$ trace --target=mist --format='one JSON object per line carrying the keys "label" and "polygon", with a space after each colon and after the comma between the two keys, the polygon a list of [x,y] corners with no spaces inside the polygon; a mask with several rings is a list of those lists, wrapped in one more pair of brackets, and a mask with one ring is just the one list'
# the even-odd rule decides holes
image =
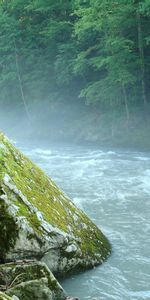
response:
{"label": "mist", "polygon": [[72,144],[89,145],[99,147],[119,148],[148,151],[150,146],[150,135],[149,112],[149,107],[147,106],[145,110],[138,108],[130,114],[130,119],[127,123],[125,112],[119,114],[119,116],[112,115],[110,111],[108,110],[101,109],[100,105],[90,106],[85,104],[83,100],[79,99],[75,101],[66,101],[62,99],[54,103],[49,101],[44,100],[38,101],[33,103],[29,100],[28,111],[28,116],[20,99],[20,103],[6,105],[3,103],[0,107],[0,125],[1,131],[14,140],[18,140],[26,142],[33,142],[56,144]]}
{"label": "mist", "polygon": [[[43,140],[47,140],[50,142],[68,142],[72,143],[80,140],[80,129],[81,125],[84,120],[87,110],[84,109],[84,103],[65,103],[65,101],[54,103],[49,103],[43,100],[33,104],[31,102],[28,107],[28,116],[25,110],[23,105],[13,105],[9,104],[8,106],[2,105],[0,107],[0,126],[1,130],[14,139],[22,139]],[[81,122],[81,124],[78,123]]]}

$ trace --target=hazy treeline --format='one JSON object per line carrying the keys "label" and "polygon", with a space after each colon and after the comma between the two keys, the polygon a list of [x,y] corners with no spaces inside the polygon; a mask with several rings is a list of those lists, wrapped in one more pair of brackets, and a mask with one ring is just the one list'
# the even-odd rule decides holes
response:
{"label": "hazy treeline", "polygon": [[95,111],[94,113],[102,118],[106,115],[111,128],[111,135],[114,136],[116,119],[123,115],[127,128],[135,111],[149,111],[150,79],[150,0],[141,1],[135,0],[63,0],[0,0],[0,101],[1,105],[23,106],[27,117],[30,118],[30,104],[40,105],[42,104],[51,109],[58,102],[63,108],[63,103],[73,103],[82,102],[90,105],[88,110]]}

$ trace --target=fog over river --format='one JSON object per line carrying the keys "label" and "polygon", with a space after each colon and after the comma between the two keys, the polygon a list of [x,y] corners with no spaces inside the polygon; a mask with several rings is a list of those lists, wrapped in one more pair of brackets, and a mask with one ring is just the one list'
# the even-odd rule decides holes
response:
{"label": "fog over river", "polygon": [[77,296],[82,300],[90,299],[91,300],[135,300],[150,299],[150,154],[139,153],[127,151],[112,151],[74,146],[37,146],[29,146],[24,147],[19,145],[22,151],[30,158],[34,161],[53,178],[58,185],[71,197],[76,205],[85,211],[88,215],[102,230],[109,239],[112,245],[112,254],[106,263],[98,267],[80,274],[72,276],[62,281],[61,283],[69,295]]}

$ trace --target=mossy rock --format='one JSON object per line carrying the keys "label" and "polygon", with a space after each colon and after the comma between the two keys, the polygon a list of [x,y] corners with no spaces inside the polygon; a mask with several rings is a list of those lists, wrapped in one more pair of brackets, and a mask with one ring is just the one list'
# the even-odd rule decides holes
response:
{"label": "mossy rock", "polygon": [[101,263],[107,258],[110,253],[111,249],[110,245],[107,239],[91,220],[87,216],[87,215],[75,206],[71,201],[56,185],[42,170],[27,158],[11,144],[9,140],[0,132],[0,209],[2,213],[2,217],[0,221],[0,257],[1,261],[31,258],[41,259],[47,263],[51,270],[57,273],[62,274],[75,270],[82,270]]}
{"label": "mossy rock", "polygon": [[0,300],[13,300],[13,299],[4,293],[2,292],[0,292]]}
{"label": "mossy rock", "polygon": [[41,300],[63,300],[67,297],[63,289],[58,282],[46,265],[44,263],[36,262],[25,262],[18,264],[15,263],[0,265],[0,285],[7,286],[6,293],[10,296],[14,295],[18,297],[22,300],[34,300],[32,299]]}

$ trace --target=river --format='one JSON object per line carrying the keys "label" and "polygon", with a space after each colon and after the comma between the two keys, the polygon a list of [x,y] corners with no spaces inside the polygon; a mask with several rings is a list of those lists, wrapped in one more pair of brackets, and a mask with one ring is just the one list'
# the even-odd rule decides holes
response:
{"label": "river", "polygon": [[58,185],[70,196],[76,205],[86,212],[91,219],[99,226],[111,242],[113,251],[111,257],[102,265],[84,273],[72,276],[62,281],[62,285],[69,295],[73,295],[78,297],[82,300],[92,299],[93,300],[141,300],[150,299],[150,154],[126,151],[112,151],[74,146],[45,146],[41,147],[33,146],[20,147],[25,154],[34,161],[53,178]]}

